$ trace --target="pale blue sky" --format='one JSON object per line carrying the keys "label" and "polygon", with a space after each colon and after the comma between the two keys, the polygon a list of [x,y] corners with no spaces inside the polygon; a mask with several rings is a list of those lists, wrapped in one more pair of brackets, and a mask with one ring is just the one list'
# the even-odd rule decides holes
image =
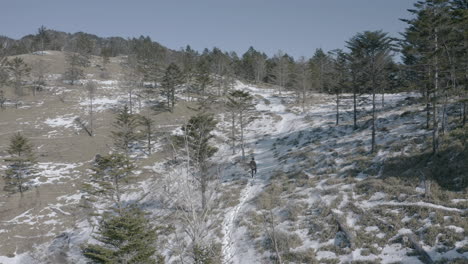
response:
{"label": "pale blue sky", "polygon": [[398,19],[409,17],[407,9],[412,7],[415,0],[233,0],[169,0],[165,1],[153,0],[70,0],[1,0],[0,19],[0,35],[5,35],[16,39],[27,34],[34,34],[42,24],[48,28],[73,33],[79,31],[105,36],[137,37],[141,35],[148,35],[154,40],[172,49],[178,49],[188,44],[197,50],[216,47],[229,51],[236,51],[240,56],[251,46],[270,55],[280,49],[296,57],[303,56],[310,57],[317,47],[328,51],[337,48],[344,48],[345,42],[356,33],[366,30],[382,30],[396,36],[405,29],[405,24]]}

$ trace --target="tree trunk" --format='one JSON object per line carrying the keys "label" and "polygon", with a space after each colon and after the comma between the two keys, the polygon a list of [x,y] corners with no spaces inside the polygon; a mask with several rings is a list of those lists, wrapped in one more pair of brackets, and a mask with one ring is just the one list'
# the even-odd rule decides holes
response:
{"label": "tree trunk", "polygon": [[116,199],[116,200],[120,216],[122,213],[122,207],[120,193],[119,181],[118,180],[115,176],[114,179],[115,189]]}
{"label": "tree trunk", "polygon": [[233,110],[232,115],[232,119],[231,134],[232,140],[231,138],[232,142],[232,152],[233,156],[235,153],[235,113]]}
{"label": "tree trunk", "polygon": [[441,131],[442,135],[444,135],[446,131],[447,119],[447,112],[448,94],[448,88],[447,86],[444,92],[444,100],[442,114],[442,118]]}
{"label": "tree trunk", "polygon": [[90,124],[90,136],[93,136],[94,135],[93,124],[93,98],[91,95],[90,100],[90,122],[89,120]]}
{"label": "tree trunk", "polygon": [[146,132],[148,132],[147,137],[147,144],[148,154],[151,155],[152,153],[151,138],[151,124],[148,124],[148,128],[147,126],[148,131]]}
{"label": "tree trunk", "polygon": [[339,123],[339,94],[337,91],[336,96],[336,124],[338,127]]}
{"label": "tree trunk", "polygon": [[174,109],[175,105],[175,87],[171,89],[171,97],[172,109],[171,113]]}
{"label": "tree trunk", "polygon": [[353,92],[353,117],[354,125],[354,129],[355,129],[359,128],[357,126],[357,93],[355,89]]}
{"label": "tree trunk", "polygon": [[466,102],[463,102],[463,115],[462,126],[464,127],[466,123],[466,118],[467,106]]}
{"label": "tree trunk", "polygon": [[425,93],[426,101],[426,129],[429,130],[430,128],[430,105],[431,107],[430,102],[430,93],[428,84],[426,84],[426,95]]}
{"label": "tree trunk", "polygon": [[132,87],[129,91],[129,106],[130,114],[133,114],[133,110],[132,97],[132,89],[133,89]]}
{"label": "tree trunk", "polygon": [[[434,58],[435,73],[434,80],[433,104],[433,141],[432,145],[433,149],[433,154],[436,154],[438,152],[439,140],[439,131],[437,101],[439,81],[438,56],[437,58],[437,54]],[[438,47],[438,41],[437,28],[435,31],[435,53],[437,53]]]}
{"label": "tree trunk", "polygon": [[201,184],[202,208],[204,212],[206,208],[206,197],[207,179],[207,171],[205,167],[205,165],[201,165],[201,175],[200,182]]}
{"label": "tree trunk", "polygon": [[376,132],[375,125],[375,115],[376,117],[375,108],[375,88],[373,88],[372,105],[372,130],[371,149],[371,153],[374,153],[375,149],[375,136]]}
{"label": "tree trunk", "polygon": [[382,103],[381,101],[382,105],[382,108],[384,108],[384,92],[385,92],[382,88],[382,98],[381,99]]}
{"label": "tree trunk", "polygon": [[243,118],[243,114],[241,110],[239,118],[240,126],[240,137],[241,145],[242,155],[242,159],[245,159],[245,153],[244,142],[244,138],[243,131],[244,127]]}

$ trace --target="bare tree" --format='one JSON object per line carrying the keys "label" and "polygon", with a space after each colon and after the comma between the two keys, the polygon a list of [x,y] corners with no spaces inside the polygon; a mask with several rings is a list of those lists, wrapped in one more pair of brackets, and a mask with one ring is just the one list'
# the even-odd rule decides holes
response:
{"label": "bare tree", "polygon": [[279,243],[278,239],[277,234],[275,219],[274,215],[271,209],[267,211],[269,212],[267,213],[263,212],[264,227],[267,235],[268,237],[271,241],[273,245],[273,249],[274,249],[278,264],[282,264],[283,263],[280,250],[279,247]]}
{"label": "bare tree", "polygon": [[34,79],[33,82],[32,88],[33,96],[35,96],[37,91],[42,89],[45,86],[46,82],[46,75],[49,70],[49,64],[47,64],[45,60],[41,59],[31,64],[32,71],[31,72]]}
{"label": "bare tree", "polygon": [[276,83],[278,86],[278,91],[281,96],[281,90],[285,87],[288,80],[289,71],[288,66],[289,64],[287,55],[285,54],[280,50],[275,55],[276,65],[274,69],[274,72]]}
{"label": "bare tree", "polygon": [[122,65],[122,76],[120,81],[120,85],[127,94],[128,96],[128,105],[130,114],[133,114],[133,99],[137,94],[139,90],[139,85],[142,81],[142,76],[138,69],[138,65],[135,57],[130,54]]}
{"label": "bare tree", "polygon": [[[186,133],[175,138],[174,146],[178,146],[182,149],[173,148],[180,162],[171,170],[165,172],[161,182],[157,182],[156,186],[163,186],[164,199],[163,203],[170,208],[175,208],[175,216],[182,232],[182,237],[176,232],[176,246],[179,252],[182,263],[187,255],[192,259],[194,263],[204,263],[203,260],[212,259],[216,257],[217,253],[212,251],[210,247],[212,230],[218,226],[217,218],[213,213],[216,200],[214,199],[219,187],[219,176],[209,177],[206,170],[203,174],[200,174],[202,167],[208,168],[208,162],[204,161],[205,165],[200,165],[198,153],[203,153],[207,145],[205,140],[192,140],[197,137],[195,133],[208,130],[202,129],[204,122],[192,122],[185,126],[187,127],[191,124],[199,124],[192,126],[191,133]],[[187,246],[185,242],[187,237],[190,242]],[[209,133],[202,133],[206,137]]]}
{"label": "bare tree", "polygon": [[89,102],[89,109],[88,120],[90,136],[94,136],[94,124],[93,126],[94,115],[93,102],[95,97],[97,86],[97,84],[96,83],[92,81],[88,81],[86,84],[85,88],[88,94]]}
{"label": "bare tree", "polygon": [[308,63],[305,59],[304,57],[301,57],[297,63],[299,92],[298,93],[300,98],[300,102],[302,107],[302,111],[305,112],[305,106],[307,99],[307,94],[309,90],[310,92],[312,80],[312,74],[309,67]]}

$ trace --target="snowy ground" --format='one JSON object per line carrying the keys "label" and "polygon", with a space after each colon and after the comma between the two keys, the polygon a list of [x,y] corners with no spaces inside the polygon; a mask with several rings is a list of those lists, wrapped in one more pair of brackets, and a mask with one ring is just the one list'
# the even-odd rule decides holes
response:
{"label": "snowy ground", "polygon": [[[468,210],[419,201],[415,202],[395,201],[383,193],[376,193],[367,200],[359,198],[354,190],[357,181],[362,181],[368,177],[378,176],[382,172],[377,171],[372,175],[360,174],[361,178],[342,180],[349,170],[355,167],[356,163],[351,162],[358,141],[362,148],[369,149],[370,130],[355,132],[347,125],[335,126],[335,106],[330,98],[309,108],[303,113],[298,109],[289,112],[285,105],[292,100],[289,94],[279,97],[270,90],[257,88],[238,84],[237,89],[247,90],[258,98],[256,106],[258,118],[248,126],[246,136],[250,155],[255,155],[259,170],[255,178],[250,180],[241,192],[238,204],[227,211],[222,226],[224,236],[222,244],[225,263],[259,263],[267,260],[272,253],[259,251],[259,245],[264,243],[265,235],[256,240],[249,231],[248,214],[261,211],[257,204],[263,190],[276,180],[271,180],[272,176],[279,171],[289,174],[303,173],[312,181],[316,181],[306,188],[298,188],[288,195],[280,195],[280,202],[287,204],[283,210],[273,208],[278,218],[277,228],[286,232],[296,234],[303,244],[286,250],[292,252],[304,252],[311,247],[315,252],[316,259],[333,260],[344,263],[351,261],[377,261],[383,263],[392,263],[399,260],[405,263],[420,263],[419,258],[406,255],[412,250],[398,243],[376,243],[387,238],[392,242],[392,237],[379,227],[362,225],[361,213],[386,206],[392,211],[404,215],[405,208],[428,209],[436,209],[442,212],[456,212],[462,215]],[[386,95],[386,111],[379,113],[380,123],[387,128],[384,136],[378,135],[377,143],[384,146],[373,159],[373,163],[379,163],[394,155],[390,148],[400,137],[409,136],[415,137],[428,135],[426,131],[417,129],[414,124],[421,121],[400,119],[401,114],[409,110],[418,112],[417,105],[406,106],[404,102],[405,98],[418,98],[417,94],[406,93],[400,94]],[[308,210],[331,209],[333,215],[318,221],[333,222],[333,217],[339,217],[354,233],[375,236],[375,241],[370,243],[358,242],[362,248],[357,245],[339,250],[340,237],[336,236],[322,242],[320,238],[315,238],[310,228],[300,227],[311,224],[306,216],[299,216],[293,221],[283,220],[288,206],[295,203],[303,203],[310,206]],[[453,239],[460,239],[452,250],[440,250],[440,245],[426,245],[422,242],[424,248],[433,260],[460,258],[468,258],[468,252],[456,250],[467,246],[468,240],[463,227],[450,225],[446,227],[459,233]],[[349,124],[351,120],[351,99],[342,100],[341,124]],[[313,165],[298,154],[305,155],[313,153]],[[431,228],[431,220],[426,219],[424,228]],[[403,227],[399,231],[395,230],[398,235],[408,228]],[[349,207],[357,207],[358,213],[351,211]],[[293,199],[293,195],[300,196],[297,200]],[[288,184],[287,180],[279,184]],[[441,226],[433,221],[435,226]]]}
{"label": "snowy ground", "polygon": [[[216,117],[220,122],[215,133],[219,150],[212,159],[217,165],[219,180],[212,188],[215,199],[232,192],[234,199],[216,204],[214,216],[208,222],[204,237],[220,243],[223,263],[272,263],[275,254],[269,242],[269,225],[275,226],[282,257],[294,263],[312,263],[311,259],[332,263],[346,263],[354,261],[368,261],[376,263],[422,263],[402,237],[409,234],[419,234],[421,246],[433,260],[468,258],[468,240],[466,232],[466,196],[458,195],[442,204],[423,200],[421,188],[397,187],[378,178],[382,173],[386,159],[420,149],[429,133],[420,126],[424,119],[420,104],[408,104],[406,98],[418,98],[418,94],[386,94],[384,107],[378,113],[377,153],[370,156],[370,130],[365,124],[369,118],[364,112],[370,108],[364,104],[360,108],[360,130],[352,129],[352,95],[343,95],[340,125],[335,127],[335,105],[332,96],[313,94],[312,101],[304,112],[296,105],[292,94],[284,92],[280,97],[274,90],[259,88],[237,82],[235,89],[249,91],[256,99],[255,119],[245,129],[247,161],[241,161],[239,148],[234,155],[228,144],[229,116],[220,112]],[[181,201],[188,203],[199,200],[190,172],[181,165],[171,166],[168,160],[149,163],[146,155],[138,156],[138,163],[143,165],[137,174],[151,175],[142,181],[132,184],[123,200],[129,202],[137,201],[155,218],[176,223],[177,235],[168,235],[168,242],[163,251],[169,263],[179,263],[180,247],[191,241],[184,235],[184,210],[175,210]],[[42,211],[26,210],[11,219],[5,219],[0,225],[0,237],[11,237],[1,228],[16,225],[19,229],[40,224],[53,226],[52,230],[43,236],[53,238],[52,242],[42,243],[30,254],[18,252],[14,258],[0,256],[0,263],[35,263],[49,255],[58,256],[65,249],[66,260],[76,263],[85,263],[79,252],[79,246],[90,240],[95,219],[86,218],[87,212],[83,209],[74,211],[82,202],[83,193],[76,189],[56,198]],[[89,162],[42,162],[37,165],[44,172],[35,185],[48,184],[58,186],[63,182],[75,186],[80,174]],[[114,80],[99,83],[107,94],[102,94],[94,100],[96,112],[105,112],[121,104],[126,94],[115,92],[117,84]],[[73,121],[77,114],[61,113],[55,117],[48,118],[43,123],[53,129],[48,135],[53,138],[66,133],[75,133],[77,128]],[[258,171],[252,180],[245,165],[253,155],[257,161]],[[89,100],[82,96],[75,107],[87,108]],[[72,225],[61,226],[61,220],[74,221]],[[345,231],[353,235],[352,241],[344,235]],[[15,236],[22,236],[21,232],[16,231]],[[435,239],[426,239],[427,233]],[[104,205],[95,204],[98,210]],[[407,116],[408,111],[417,113]],[[163,149],[157,142],[158,151]]]}

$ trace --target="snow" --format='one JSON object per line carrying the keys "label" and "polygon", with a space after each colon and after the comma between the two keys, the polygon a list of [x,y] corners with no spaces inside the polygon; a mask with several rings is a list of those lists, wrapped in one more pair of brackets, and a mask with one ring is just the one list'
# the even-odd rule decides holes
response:
{"label": "snow", "polygon": [[[93,101],[93,111],[98,112],[100,112],[115,108],[127,102],[127,99],[123,96],[119,96],[111,98],[107,97],[102,97],[94,98]],[[85,107],[89,107],[90,105],[90,101],[89,99],[85,99],[79,103],[79,105]],[[137,108],[133,109],[137,112]]]}
{"label": "snow", "polygon": [[15,255],[15,256],[11,258],[9,257],[4,256],[0,256],[0,264],[14,264],[37,263],[34,259],[29,256],[28,252],[26,252],[24,253]]}
{"label": "snow", "polygon": [[43,122],[51,127],[58,127],[73,128],[77,128],[74,121],[78,116],[74,115],[63,115],[65,116],[61,116],[54,118],[48,118]]}
{"label": "snow", "polygon": [[[351,111],[343,99],[342,126],[334,126],[334,104],[327,95],[312,95],[317,102],[307,107],[305,113],[298,107],[290,107],[286,104],[293,102],[292,93],[285,92],[280,96],[270,89],[264,89],[236,82],[235,89],[248,91],[255,97],[256,118],[245,129],[246,153],[247,159],[254,155],[258,166],[258,172],[253,179],[249,177],[249,172],[242,167],[239,151],[233,155],[226,134],[221,130],[229,131],[229,117],[219,113],[216,119],[221,120],[215,133],[219,150],[213,159],[219,164],[220,191],[240,188],[239,202],[233,206],[215,210],[223,220],[219,229],[223,235],[209,234],[208,239],[222,244],[223,263],[263,263],[271,252],[260,253],[255,247],[261,241],[250,239],[247,226],[239,225],[247,212],[257,210],[253,199],[270,183],[270,179],[275,172],[290,172],[299,171],[315,182],[312,186],[297,189],[295,195],[306,196],[300,199],[310,206],[325,204],[331,206],[340,195],[344,199],[331,210],[344,219],[352,230],[382,239],[387,236],[376,226],[366,226],[359,222],[361,216],[346,207],[351,204],[365,211],[384,205],[399,208],[407,206],[417,206],[465,214],[467,209],[453,208],[421,201],[417,202],[388,201],[390,196],[384,192],[377,192],[362,200],[353,192],[354,184],[343,184],[340,180],[358,165],[348,162],[358,147],[368,149],[370,134],[369,130],[354,131],[350,125]],[[150,179],[131,185],[130,191],[121,196],[123,202],[139,201],[154,216],[163,215],[179,199],[194,203],[200,199],[190,172],[182,165],[171,167],[162,161],[142,167],[138,174],[146,172],[153,175]],[[300,216],[302,222],[285,221],[277,224],[280,230],[299,235],[303,242],[296,250],[316,249],[318,259],[338,259],[343,263],[361,260],[389,263],[400,261],[404,263],[422,263],[414,256],[407,256],[409,249],[398,243],[381,246],[374,244],[382,252],[363,256],[361,247],[342,255],[320,248],[336,244],[334,238],[321,242],[309,234],[306,220],[309,216]],[[398,118],[403,111],[414,110],[413,106],[400,108],[396,111],[389,109],[410,95],[417,98],[420,94],[401,93],[386,96],[387,108],[378,114],[382,124],[391,132],[378,134],[378,143],[384,147],[372,158],[375,165],[396,154],[386,147],[401,137],[426,136],[427,131],[418,129],[412,124],[405,125],[406,120]],[[84,164],[42,162],[37,165],[41,175],[33,184],[59,184],[77,178],[83,173],[77,169]],[[78,245],[92,241],[94,219],[80,221],[74,229],[65,230],[70,240],[69,260],[74,263],[84,263]],[[55,225],[61,224],[59,216],[70,217],[71,213],[63,205],[78,205],[84,194],[80,190],[57,198],[56,204],[49,204],[44,224]],[[98,112],[113,108],[126,101],[125,95],[113,94],[109,97],[98,97],[93,100],[94,110]],[[64,115],[45,120],[45,124],[57,129],[49,132],[51,136],[57,135],[61,128],[73,128],[75,115]],[[12,223],[34,224],[31,209],[6,222]],[[0,257],[0,263],[28,263],[25,254],[12,258]],[[111,80],[105,81],[95,80],[103,89],[116,89],[119,81]],[[314,163],[303,163],[294,155],[300,151],[313,156]],[[373,175],[362,173],[352,180],[362,181],[374,176],[381,176],[382,168]],[[430,255],[435,258],[464,256],[453,250],[441,255]],[[407,228],[401,228],[395,237],[416,232]],[[163,249],[169,263],[173,260],[170,247]],[[453,225],[445,227],[460,233],[464,232],[463,228]],[[181,134],[180,125],[174,125],[171,134]],[[83,99],[78,104],[83,107],[89,107],[89,99]],[[92,204],[99,210],[105,207],[102,201]],[[184,236],[182,223],[177,223],[175,228]],[[401,220],[403,225],[414,218],[406,215]],[[453,199],[452,203],[464,202],[468,199]],[[457,241],[457,247],[461,247],[468,242]],[[386,210],[386,212],[400,214],[400,210]],[[326,183],[331,178],[339,183]],[[160,196],[171,194],[164,201]],[[167,239],[173,242],[174,236]],[[426,220],[426,226],[432,224]]]}
{"label": "snow", "polygon": [[38,55],[47,55],[52,54],[50,52],[46,51],[36,51],[31,54]]}
{"label": "snow", "polygon": [[360,205],[364,208],[370,208],[383,205],[398,206],[402,207],[407,206],[417,206],[430,208],[443,210],[445,211],[449,211],[462,213],[468,211],[468,209],[461,209],[449,207],[444,206],[426,202],[421,201],[412,203],[410,202],[405,202],[385,201],[379,202],[367,201],[363,201]]}
{"label": "snow", "polygon": [[62,181],[77,178],[80,176],[80,172],[75,169],[83,164],[75,163],[63,163],[43,162],[39,162],[37,165],[38,172],[40,176],[33,181],[33,185],[48,184],[55,183],[65,183]]}
{"label": "snow", "polygon": [[368,232],[378,231],[380,229],[376,226],[369,226],[364,229],[367,233]]}
{"label": "snow", "polygon": [[328,251],[318,251],[316,255],[318,260],[323,259],[331,259],[336,258],[336,254],[334,252]]}
{"label": "snow", "polygon": [[453,230],[458,233],[462,233],[465,232],[464,228],[452,225],[449,225],[445,227]]}

